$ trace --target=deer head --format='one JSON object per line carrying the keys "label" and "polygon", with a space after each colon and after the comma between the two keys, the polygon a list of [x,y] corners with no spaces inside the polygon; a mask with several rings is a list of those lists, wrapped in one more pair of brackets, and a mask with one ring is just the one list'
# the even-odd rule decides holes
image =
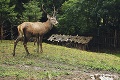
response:
{"label": "deer head", "polygon": [[53,15],[51,17],[44,9],[42,4],[42,8],[43,12],[47,14],[47,17],[49,21],[50,21],[52,25],[56,26],[58,23],[57,19],[56,18],[56,14],[55,5],[54,8]]}

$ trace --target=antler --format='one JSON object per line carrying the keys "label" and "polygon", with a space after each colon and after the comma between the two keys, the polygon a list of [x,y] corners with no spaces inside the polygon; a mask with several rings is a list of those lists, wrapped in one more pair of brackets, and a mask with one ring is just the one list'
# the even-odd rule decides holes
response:
{"label": "antler", "polygon": [[[56,13],[55,6],[53,5],[54,10],[53,11],[53,15],[55,18]],[[42,8],[43,12],[47,14],[46,10],[43,8],[44,4],[42,4]]]}
{"label": "antler", "polygon": [[53,5],[54,10],[53,15],[54,17],[56,12],[55,10],[55,6]]}
{"label": "antler", "polygon": [[47,14],[47,13],[44,9],[44,7],[43,9],[44,4],[42,4],[42,8],[43,12]]}

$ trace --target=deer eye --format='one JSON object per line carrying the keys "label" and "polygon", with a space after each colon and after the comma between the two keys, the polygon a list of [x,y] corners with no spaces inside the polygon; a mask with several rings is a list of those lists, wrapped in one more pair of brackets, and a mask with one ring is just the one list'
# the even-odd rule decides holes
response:
{"label": "deer eye", "polygon": [[54,18],[51,18],[51,20],[54,20]]}

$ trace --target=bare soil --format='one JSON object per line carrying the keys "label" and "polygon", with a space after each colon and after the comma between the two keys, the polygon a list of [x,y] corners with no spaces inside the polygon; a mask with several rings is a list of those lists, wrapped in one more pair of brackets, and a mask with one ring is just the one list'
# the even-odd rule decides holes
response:
{"label": "bare soil", "polygon": [[[15,76],[7,77],[0,77],[0,80],[120,80],[120,74],[118,73],[108,71],[104,71],[92,70],[80,69],[76,68],[75,70],[65,70],[69,73],[68,74],[62,75],[61,76],[49,77],[42,79],[38,79],[34,77],[30,77],[25,79],[21,78],[23,79],[20,79]],[[34,70],[33,69],[36,71],[46,71],[46,68],[33,66],[27,65],[14,65],[16,66],[10,65],[12,66],[23,70],[27,69],[31,70],[30,69]],[[49,68],[49,69],[53,70],[54,71],[59,71],[63,69],[57,69],[53,67],[51,68]],[[49,63],[49,66],[52,66],[50,65],[54,63]],[[9,65],[3,65],[1,66],[5,66],[5,67]],[[48,66],[47,65],[47,69],[48,69]],[[62,66],[64,65],[63,63]],[[46,62],[47,64],[47,61]]]}
{"label": "bare soil", "polygon": [[[20,79],[14,76],[8,77],[0,77],[0,80],[120,80],[120,75],[115,73],[110,73],[106,71],[96,72],[92,71],[88,72],[74,71],[73,70],[72,74],[67,75],[63,75],[50,78],[41,79],[37,79],[33,77],[28,78],[24,79]],[[100,78],[100,74],[102,76],[104,77],[102,78]],[[104,76],[102,75],[111,75],[109,76]]]}
{"label": "bare soil", "polygon": [[73,71],[73,73],[69,75],[65,75],[56,77],[51,80],[120,80],[120,74],[113,73],[106,71],[98,71],[100,72],[96,71],[90,71],[86,72],[78,71]]}

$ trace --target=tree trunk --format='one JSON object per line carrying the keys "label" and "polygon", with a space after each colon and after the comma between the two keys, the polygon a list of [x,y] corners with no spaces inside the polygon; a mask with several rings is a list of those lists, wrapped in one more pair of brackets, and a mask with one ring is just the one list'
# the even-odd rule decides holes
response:
{"label": "tree trunk", "polygon": [[115,28],[114,35],[114,49],[116,47],[117,39],[117,30]]}
{"label": "tree trunk", "polygon": [[3,37],[3,28],[1,24],[0,31],[0,37],[2,43]]}

